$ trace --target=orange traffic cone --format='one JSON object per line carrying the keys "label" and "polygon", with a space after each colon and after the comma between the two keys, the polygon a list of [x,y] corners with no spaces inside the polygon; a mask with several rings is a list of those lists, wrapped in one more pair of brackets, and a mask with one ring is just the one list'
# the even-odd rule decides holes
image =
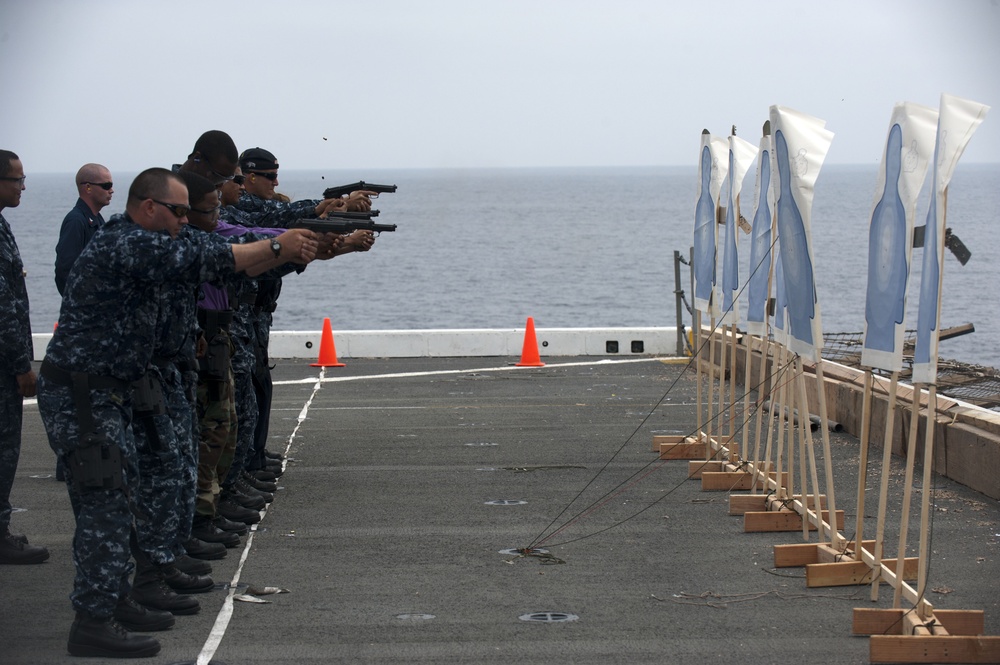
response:
{"label": "orange traffic cone", "polygon": [[338,362],[335,347],[330,318],[324,318],[318,362],[310,364],[314,367],[343,367],[347,365]]}
{"label": "orange traffic cone", "polygon": [[526,327],[521,360],[515,366],[540,367],[545,365],[540,360],[533,318],[528,316]]}

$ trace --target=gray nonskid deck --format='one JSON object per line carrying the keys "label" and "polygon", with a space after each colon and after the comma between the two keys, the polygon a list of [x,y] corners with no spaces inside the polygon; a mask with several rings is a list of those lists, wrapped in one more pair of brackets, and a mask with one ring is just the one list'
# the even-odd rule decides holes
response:
{"label": "gray nonskid deck", "polygon": [[[800,534],[744,534],[741,519],[729,516],[727,494],[702,492],[697,481],[686,480],[687,462],[656,463],[651,436],[695,431],[694,380],[686,374],[664,398],[683,366],[644,358],[612,363],[596,358],[558,359],[541,368],[512,368],[508,358],[348,359],[347,367],[324,370],[328,380],[317,387],[318,370],[304,361],[282,361],[276,369],[270,449],[289,451],[288,470],[246,553],[242,547],[214,565],[214,580],[284,588],[290,593],[266,596],[267,604],[235,601],[229,624],[219,619],[227,591],[200,595],[202,612],[157,635],[164,648],[149,664],[194,662],[213,634],[219,639],[215,663],[449,662],[476,663],[532,659],[553,662],[770,662],[867,663],[869,639],[850,635],[853,607],[890,607],[891,591],[884,587],[878,604],[868,601],[869,586],[807,590],[801,569],[773,570],[773,545],[801,541]],[[17,508],[11,527],[51,550],[51,560],[40,566],[0,567],[0,663],[67,663],[65,645],[70,621],[72,518],[64,486],[53,479],[53,460],[34,404],[25,407],[24,445],[12,499]],[[997,502],[936,476],[931,602],[941,609],[984,609],[988,634],[1000,634],[998,595],[1000,512]],[[530,545],[586,486],[586,491],[555,523],[562,525],[626,480],[630,485],[546,543],[563,565],[500,554],[500,550]],[[858,441],[840,434],[832,436],[838,506],[852,525]],[[577,620],[542,623],[520,620],[533,612],[575,616]],[[890,511],[889,535],[896,533],[899,511]],[[898,493],[903,475],[894,472],[890,486]]]}

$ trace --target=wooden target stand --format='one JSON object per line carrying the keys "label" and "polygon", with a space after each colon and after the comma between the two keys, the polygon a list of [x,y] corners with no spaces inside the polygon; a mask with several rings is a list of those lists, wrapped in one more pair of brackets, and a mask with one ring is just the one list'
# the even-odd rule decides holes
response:
{"label": "wooden target stand", "polygon": [[[741,445],[731,427],[729,436],[706,427],[689,436],[653,436],[653,450],[664,460],[688,460],[688,478],[701,480],[703,491],[750,490],[750,494],[730,494],[729,515],[744,516],[744,532],[776,531],[801,531],[806,542],[815,531],[819,541],[774,546],[774,567],[805,567],[807,588],[872,585],[872,601],[878,601],[878,585],[882,581],[894,589],[894,608],[855,608],[851,632],[870,636],[870,661],[874,663],[1000,663],[1000,637],[985,635],[985,613],[981,610],[936,610],[923,594],[926,584],[926,511],[921,526],[921,557],[883,558],[883,539],[881,519],[877,539],[856,543],[843,536],[844,512],[834,509],[834,528],[826,494],[818,492],[819,483],[807,424],[791,425],[787,413],[779,409],[776,419],[780,426],[800,433],[800,478],[806,479],[806,456],[813,461],[813,492],[794,493],[793,461],[788,459],[789,471],[782,470],[781,444],[775,446],[776,460],[772,463],[770,432],[763,460],[757,455],[760,438],[751,460],[740,459]],[[713,377],[719,375],[719,414],[725,394],[727,339],[732,346],[731,360],[735,368],[736,334],[720,333],[718,343],[709,343],[707,420],[703,420],[702,359],[697,358],[697,422],[711,424],[714,398]],[[798,373],[798,398],[794,388],[781,398],[780,404],[799,405],[799,413],[809,413],[801,367]],[[908,509],[917,426],[913,424],[911,430],[904,509]],[[859,506],[863,507],[868,441],[865,435],[859,467]],[[930,426],[925,448],[925,486],[929,486],[934,427]],[[766,342],[743,337],[748,345],[760,344],[761,373],[769,353]],[[867,383],[863,429],[866,433],[870,420],[871,384]],[[826,422],[825,390],[817,390],[821,424]],[[816,364],[816,386],[825,384],[821,362]],[[920,408],[920,399],[914,399],[913,414],[915,424]],[[701,334],[700,317],[696,311],[695,337]],[[832,487],[832,467],[827,463],[827,486]],[[830,460],[828,439],[824,439],[825,460]],[[715,347],[721,347],[720,362],[715,365]],[[884,490],[880,499],[880,514],[887,500]],[[905,552],[905,524],[899,550]],[[891,445],[883,444],[887,459],[891,454]],[[787,448],[790,454],[794,447],[790,437]],[[888,417],[886,426],[891,429],[893,418]],[[778,351],[771,369],[780,361]],[[934,404],[933,391],[926,403]],[[735,371],[728,378],[735,384]],[[900,606],[905,599],[910,609]]]}

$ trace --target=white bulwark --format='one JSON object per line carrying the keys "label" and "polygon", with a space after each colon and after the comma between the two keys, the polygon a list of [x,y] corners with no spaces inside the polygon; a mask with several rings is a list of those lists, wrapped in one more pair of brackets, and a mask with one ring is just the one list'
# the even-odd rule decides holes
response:
{"label": "white bulwark", "polygon": [[[502,329],[452,329],[333,331],[336,354],[340,358],[488,357],[502,356],[521,357],[525,333],[524,327]],[[629,356],[652,355],[675,356],[677,349],[677,327],[587,328],[537,328],[535,334],[541,358],[561,356]],[[320,347],[321,330],[309,331],[271,331],[269,353],[271,358],[290,358],[317,359]],[[35,357],[40,360],[52,334],[33,334]]]}

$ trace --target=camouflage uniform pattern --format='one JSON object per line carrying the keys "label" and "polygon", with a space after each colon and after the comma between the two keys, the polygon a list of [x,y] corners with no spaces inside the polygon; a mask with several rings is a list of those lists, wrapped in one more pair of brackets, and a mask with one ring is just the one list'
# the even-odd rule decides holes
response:
{"label": "camouflage uniform pattern", "polygon": [[[256,414],[253,437],[240,444],[247,449],[241,460],[247,469],[263,468],[263,458],[269,427],[271,383],[268,352],[269,336],[273,314],[282,285],[281,277],[293,271],[301,272],[305,266],[286,265],[258,277],[258,296],[256,304],[247,314],[247,326],[252,329],[252,341],[253,363],[249,384],[245,389],[254,392],[252,400],[249,396],[244,398],[244,408],[249,409],[253,404]],[[315,207],[321,202],[317,200],[302,200],[289,203],[264,199],[243,191],[235,207],[237,212],[234,222],[249,226],[262,226],[287,228],[298,219],[315,216]]]}
{"label": "camouflage uniform pattern", "polygon": [[247,223],[239,222],[246,226],[281,228],[287,229],[295,221],[299,219],[315,217],[315,208],[322,201],[316,200],[302,200],[291,202],[283,202],[264,199],[244,191],[234,207],[240,212]]}
{"label": "camouflage uniform pattern", "polygon": [[239,425],[237,429],[237,445],[232,465],[223,483],[224,486],[230,486],[238,480],[240,474],[246,467],[247,457],[253,446],[254,433],[258,417],[258,409],[250,372],[242,371],[237,372],[234,364],[235,403],[237,417]]}
{"label": "camouflage uniform pattern", "polygon": [[[165,413],[158,415],[134,414],[133,431],[139,461],[140,489],[137,499],[138,508],[151,519],[137,523],[138,544],[153,564],[171,563],[177,554],[183,553],[183,543],[189,539],[194,510],[198,463],[196,439],[195,407],[189,387],[177,363],[187,361],[193,365],[195,352],[196,304],[196,284],[173,280],[161,287],[153,365],[147,370],[160,384],[164,398]],[[176,241],[197,243],[199,239],[184,226]]]}
{"label": "camouflage uniform pattern", "polygon": [[197,477],[197,498],[195,512],[199,515],[210,517],[215,516],[218,497],[221,491],[220,480],[225,478],[232,464],[237,444],[237,414],[234,399],[234,380],[230,370],[228,381],[219,384],[218,399],[210,399],[209,383],[199,382],[197,389],[197,403],[200,428],[198,470]]}
{"label": "camouflage uniform pattern", "polygon": [[[150,364],[158,332],[157,321],[163,284],[176,280],[194,284],[233,272],[233,252],[226,243],[174,241],[168,234],[143,230],[125,214],[112,217],[95,235],[79,257],[70,276],[60,314],[60,322],[47,349],[46,360],[65,371],[85,373],[130,383],[138,379]],[[77,520],[73,548],[77,573],[71,598],[75,609],[97,617],[111,617],[121,590],[121,579],[128,574],[129,540],[132,518],[125,492],[118,490],[77,491],[67,468],[67,487]],[[133,494],[138,488],[136,453],[130,429],[131,405],[127,397],[110,389],[91,389],[90,402],[95,424],[110,445],[120,448],[127,485]],[[38,386],[38,405],[52,449],[60,458],[81,447],[81,432],[70,389],[41,377]]]}
{"label": "camouflage uniform pattern", "polygon": [[163,367],[153,366],[147,371],[157,378],[163,390],[165,413],[157,415],[134,414],[132,427],[138,459],[139,489],[136,498],[137,508],[150,519],[136,522],[139,547],[154,564],[169,564],[183,551],[182,544],[189,539],[194,509],[194,490],[197,479],[197,451],[193,442],[191,407],[181,373],[172,362]]}
{"label": "camouflage uniform pattern", "polygon": [[30,371],[33,352],[29,316],[29,305],[24,276],[23,266],[17,245],[8,222],[0,214],[0,311],[5,312],[0,318],[0,535],[8,527],[12,509],[9,499],[19,459],[23,406],[23,399],[18,390],[16,375]]}
{"label": "camouflage uniform pattern", "polygon": [[[124,591],[131,568],[129,539],[133,524],[128,497],[123,490],[88,490],[82,493],[74,486],[73,468],[65,468],[66,483],[76,522],[73,551],[76,574],[70,599],[75,609],[99,618],[106,618],[112,615],[120,594]],[[90,394],[92,411],[97,430],[106,437],[109,444],[118,446],[125,461],[123,478],[131,496],[138,488],[138,471],[135,465],[135,448],[128,431],[131,412],[131,405],[125,392],[110,390],[92,390]],[[38,407],[53,451],[60,459],[80,445],[80,432],[70,388],[49,383],[43,375],[38,378]]]}

